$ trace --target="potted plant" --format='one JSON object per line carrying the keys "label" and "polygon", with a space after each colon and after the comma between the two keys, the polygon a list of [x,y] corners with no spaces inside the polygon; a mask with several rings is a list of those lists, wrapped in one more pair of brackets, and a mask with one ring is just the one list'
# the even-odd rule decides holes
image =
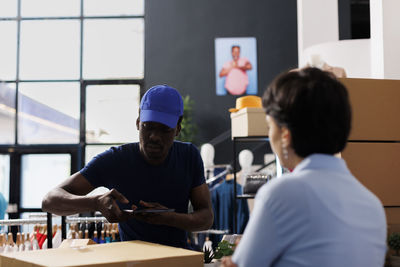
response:
{"label": "potted plant", "polygon": [[194,143],[195,141],[195,137],[197,132],[197,128],[195,123],[193,119],[194,105],[194,101],[189,97],[191,96],[187,95],[183,98],[184,109],[183,114],[183,120],[181,124],[182,128],[180,133],[178,137],[176,139],[180,141]]}
{"label": "potted plant", "polygon": [[390,234],[388,238],[388,245],[390,248],[391,249],[395,251],[396,253],[395,255],[391,255],[390,258],[391,266],[394,267],[400,267],[400,253],[399,255],[400,247],[400,233],[393,232],[395,233]]}
{"label": "potted plant", "polygon": [[234,244],[232,244],[225,240],[219,242],[215,252],[214,258],[218,260],[225,256],[231,256],[233,253],[236,245]]}

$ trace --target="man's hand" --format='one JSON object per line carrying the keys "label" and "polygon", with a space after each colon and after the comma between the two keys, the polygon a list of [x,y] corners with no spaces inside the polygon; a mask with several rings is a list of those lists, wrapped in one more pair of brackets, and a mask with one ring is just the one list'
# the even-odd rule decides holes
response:
{"label": "man's hand", "polygon": [[[162,213],[135,213],[133,217],[136,219],[152,224],[166,224],[166,221],[169,219],[172,212],[164,212]],[[141,200],[139,203],[142,207],[150,209],[168,209],[168,208],[158,203],[154,202],[146,202]]]}
{"label": "man's hand", "polygon": [[[128,220],[132,216],[133,212],[131,211],[124,211],[119,208],[117,201],[126,204],[130,201],[119,192],[115,189],[111,189],[110,191],[98,197],[97,200],[96,210],[100,211],[105,218],[110,222],[119,222]],[[133,210],[137,207],[132,206]]]}

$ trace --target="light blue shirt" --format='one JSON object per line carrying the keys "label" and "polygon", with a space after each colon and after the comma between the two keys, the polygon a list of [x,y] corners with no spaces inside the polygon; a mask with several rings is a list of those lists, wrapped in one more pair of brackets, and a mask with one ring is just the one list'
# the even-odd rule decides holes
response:
{"label": "light blue shirt", "polygon": [[386,250],[386,220],[382,203],[351,174],[343,160],[329,155],[313,154],[302,161],[291,174],[286,174],[279,178],[274,179],[259,190],[256,196],[254,209],[242,238],[233,256],[233,261],[240,266],[250,267],[273,266],[280,267],[284,266],[331,267],[372,267],[383,266]]}

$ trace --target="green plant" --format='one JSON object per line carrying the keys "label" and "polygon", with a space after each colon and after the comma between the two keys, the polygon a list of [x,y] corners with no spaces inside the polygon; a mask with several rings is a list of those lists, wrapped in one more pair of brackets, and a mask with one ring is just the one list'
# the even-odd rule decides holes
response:
{"label": "green plant", "polygon": [[197,128],[193,120],[193,109],[194,101],[189,97],[191,96],[187,95],[183,98],[184,110],[183,115],[183,119],[181,124],[182,128],[180,133],[178,137],[175,139],[185,142],[189,142],[194,143],[196,134],[197,132]]}
{"label": "green plant", "polygon": [[229,242],[225,240],[220,242],[219,242],[215,252],[215,254],[214,258],[216,259],[220,259],[225,256],[231,256],[233,253],[236,245],[234,244],[229,243]]}
{"label": "green plant", "polygon": [[211,261],[212,261],[214,257],[214,253],[212,249],[213,248],[205,248],[203,252],[204,252],[204,263],[211,263]]}
{"label": "green plant", "polygon": [[399,256],[400,244],[400,233],[397,233],[395,232],[391,234],[390,235],[388,239],[388,246],[392,249],[396,251],[396,256]]}

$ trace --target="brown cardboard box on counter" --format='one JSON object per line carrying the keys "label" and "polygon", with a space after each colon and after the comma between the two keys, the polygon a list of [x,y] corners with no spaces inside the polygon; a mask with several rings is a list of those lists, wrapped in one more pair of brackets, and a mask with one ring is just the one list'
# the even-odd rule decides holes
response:
{"label": "brown cardboard box on counter", "polygon": [[268,129],[266,121],[266,116],[265,112],[263,108],[247,107],[249,108],[243,108],[238,111],[231,114],[232,137],[262,136],[268,136]]}
{"label": "brown cardboard box on counter", "polygon": [[0,267],[30,267],[49,266],[56,267],[60,266],[71,267],[85,266],[102,267],[125,267],[129,266],[142,267],[154,267],[158,266],[169,267],[183,266],[198,267],[203,267],[203,253],[188,250],[140,241],[128,241],[126,242],[119,242],[70,248],[72,247],[54,249],[19,252],[0,255]]}

